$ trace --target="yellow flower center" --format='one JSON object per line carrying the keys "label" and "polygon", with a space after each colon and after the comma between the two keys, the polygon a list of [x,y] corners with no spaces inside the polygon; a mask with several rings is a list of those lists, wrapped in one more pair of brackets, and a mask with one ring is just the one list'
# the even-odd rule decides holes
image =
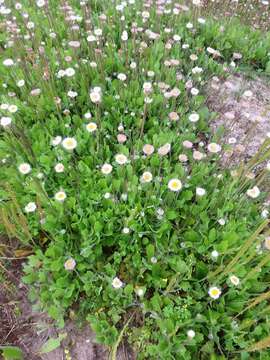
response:
{"label": "yellow flower center", "polygon": [[215,296],[219,294],[219,290],[217,289],[212,289],[211,293],[214,297]]}

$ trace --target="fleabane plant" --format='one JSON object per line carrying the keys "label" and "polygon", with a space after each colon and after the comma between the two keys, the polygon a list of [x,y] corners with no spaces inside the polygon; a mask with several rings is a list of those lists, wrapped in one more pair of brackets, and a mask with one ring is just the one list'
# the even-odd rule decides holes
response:
{"label": "fleabane plant", "polygon": [[[260,176],[253,171],[254,163],[234,169],[221,167],[221,159],[234,155],[237,144],[228,144],[217,134],[211,134],[209,125],[213,117],[206,104],[205,85],[209,78],[215,76],[216,82],[236,67],[229,65],[237,48],[223,46],[230,36],[229,26],[214,23],[203,16],[202,1],[193,1],[185,5],[170,1],[80,1],[54,1],[38,0],[35,5],[26,2],[1,5],[4,50],[1,55],[1,132],[0,153],[2,164],[1,175],[1,217],[9,235],[18,237],[25,246],[31,246],[34,253],[26,260],[24,281],[31,286],[30,297],[62,327],[70,309],[78,309],[77,317],[87,318],[101,343],[114,347],[123,327],[128,324],[127,336],[139,359],[237,359],[242,351],[241,359],[267,359],[266,350],[248,357],[253,345],[269,336],[267,300],[269,296],[269,203],[263,202],[266,197],[264,180],[269,178],[269,163]],[[269,140],[266,135],[263,159],[268,156]],[[265,65],[260,56],[261,52],[254,61]]]}

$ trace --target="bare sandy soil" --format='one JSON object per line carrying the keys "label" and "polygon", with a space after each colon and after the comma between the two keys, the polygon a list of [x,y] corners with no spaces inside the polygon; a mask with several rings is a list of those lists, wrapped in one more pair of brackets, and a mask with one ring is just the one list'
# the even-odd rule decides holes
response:
{"label": "bare sandy soil", "polygon": [[226,145],[228,150],[225,156],[226,164],[233,165],[238,163],[243,160],[245,161],[255,155],[265,140],[270,138],[270,84],[268,79],[257,77],[253,79],[248,78],[241,74],[235,74],[228,77],[225,81],[221,81],[217,78],[213,78],[209,86],[208,106],[212,111],[216,112],[216,116],[210,125],[211,125],[214,135],[222,127],[224,131],[222,135],[222,145]]}

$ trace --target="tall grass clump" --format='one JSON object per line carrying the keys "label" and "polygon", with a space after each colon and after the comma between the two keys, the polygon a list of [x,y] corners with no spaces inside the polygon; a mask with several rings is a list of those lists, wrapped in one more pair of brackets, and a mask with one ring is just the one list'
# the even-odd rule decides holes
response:
{"label": "tall grass clump", "polygon": [[[220,159],[237,144],[225,144],[218,132],[212,135],[209,124],[215,116],[206,105],[205,85],[210,78],[223,78],[245,63],[263,72],[269,71],[269,34],[248,30],[238,22],[206,18],[199,0],[183,4],[172,1],[88,1],[26,0],[19,3],[7,1],[1,5],[0,120],[0,183],[0,214],[2,230],[10,236],[19,238],[25,248],[34,251],[24,265],[24,282],[30,286],[30,299],[61,326],[71,312],[78,319],[88,319],[99,341],[112,348],[113,357],[123,337],[131,343],[139,359],[268,359],[269,319],[269,205],[266,201],[269,182],[269,137],[262,146],[265,156],[233,169],[222,168]],[[256,173],[253,165],[260,163],[264,175]]]}

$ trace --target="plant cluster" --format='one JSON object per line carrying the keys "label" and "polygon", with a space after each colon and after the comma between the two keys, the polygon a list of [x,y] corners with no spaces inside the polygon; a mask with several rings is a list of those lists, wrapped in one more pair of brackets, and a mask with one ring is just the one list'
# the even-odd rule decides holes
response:
{"label": "plant cluster", "polygon": [[[0,105],[1,219],[6,232],[35,251],[26,261],[24,282],[31,285],[31,298],[62,327],[69,312],[74,311],[90,321],[99,342],[112,347],[117,343],[123,326],[130,342],[138,352],[138,359],[252,359],[268,359],[267,351],[254,352],[267,346],[259,342],[269,338],[269,262],[270,239],[268,233],[269,204],[263,202],[266,192],[262,184],[269,176],[270,163],[264,164],[263,174],[254,174],[253,169],[260,160],[269,158],[269,133],[257,159],[236,169],[221,169],[220,158],[234,151],[238,144],[222,142],[223,129],[212,135],[208,126],[214,116],[208,109],[204,89],[209,79],[215,77],[217,83],[244,63],[269,73],[270,35],[247,29],[238,23],[214,21],[204,16],[198,0],[185,5],[172,1],[55,1],[37,0],[34,5],[27,1],[4,3],[0,7],[2,32],[0,40],[2,48],[0,69],[1,95]],[[248,89],[242,96],[253,96]]]}

